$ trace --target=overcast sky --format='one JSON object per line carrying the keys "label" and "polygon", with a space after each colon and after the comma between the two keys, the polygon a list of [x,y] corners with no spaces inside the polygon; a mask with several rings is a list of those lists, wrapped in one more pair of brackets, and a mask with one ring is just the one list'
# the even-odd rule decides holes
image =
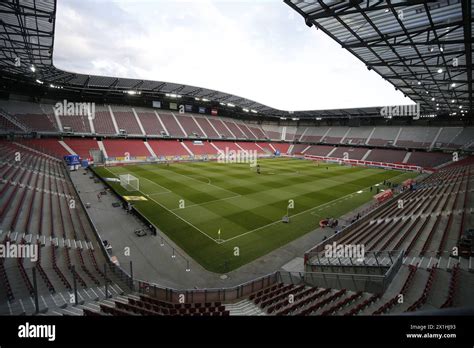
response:
{"label": "overcast sky", "polygon": [[54,56],[54,64],[59,68],[79,73],[146,79],[185,84],[213,89],[247,98],[275,108],[290,111],[408,104],[413,103],[373,71],[368,71],[361,62],[320,31],[306,26],[302,18],[281,0],[84,0],[59,0],[57,11]]}

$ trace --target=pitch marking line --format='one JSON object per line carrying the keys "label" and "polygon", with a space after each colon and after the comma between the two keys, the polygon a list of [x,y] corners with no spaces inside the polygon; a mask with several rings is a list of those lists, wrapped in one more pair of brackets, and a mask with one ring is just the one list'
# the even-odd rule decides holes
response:
{"label": "pitch marking line", "polygon": [[[172,191],[163,186],[160,185],[153,181],[148,179],[145,177],[140,176],[140,178],[145,180],[167,191],[163,192],[161,193],[172,193]],[[135,175],[137,175],[136,173]]]}
{"label": "pitch marking line", "polygon": [[188,205],[184,208],[177,208],[172,209],[170,210],[175,211],[187,209],[192,207],[203,206],[207,204],[231,199],[236,198],[242,197],[242,195],[237,195],[233,196],[209,201],[197,204]]}
{"label": "pitch marking line", "polygon": [[173,192],[169,191],[171,192],[158,192],[154,193],[146,194],[146,196],[163,195],[168,194],[173,194]]}
{"label": "pitch marking line", "polygon": [[[178,218],[192,227],[210,239],[214,242],[218,244],[219,244],[216,240],[191,223],[180,216],[163,205],[154,199],[150,197],[149,196],[150,199],[160,206],[174,215]],[[118,176],[112,172],[107,168],[105,168],[107,171],[116,177]],[[138,192],[142,193],[145,197],[146,195],[146,194],[139,190]]]}
{"label": "pitch marking line", "polygon": [[[301,212],[290,216],[290,217],[294,217],[322,207],[325,206],[330,206],[331,203],[340,200],[344,197],[351,195],[352,195],[352,193],[345,196],[341,197],[340,197],[332,201],[330,201],[318,206],[310,208]],[[257,231],[272,225],[274,225],[278,223],[281,223],[281,219],[276,221],[260,227],[256,229],[252,230],[231,238],[224,241],[224,243],[229,241]]]}
{"label": "pitch marking line", "polygon": [[[243,236],[257,231],[267,227],[281,222],[281,220],[276,221],[272,223],[262,226],[258,228],[230,238],[226,240],[217,240],[213,238],[194,225],[177,214],[173,211],[162,205],[162,204],[150,197],[151,200],[180,219],[210,239],[217,244],[222,244],[235,239],[239,238]],[[292,217],[298,216],[307,212],[324,206],[328,204],[346,197],[350,197],[356,193],[356,191],[345,196],[340,197],[334,200],[312,208],[306,210],[291,216]],[[179,173],[175,173],[177,174],[197,181],[202,182],[198,180]],[[391,180],[404,175],[407,173],[403,173],[398,175],[391,178]],[[117,177],[117,175],[112,172],[107,168],[104,167],[108,172]],[[212,185],[223,190],[227,190],[214,185]],[[146,196],[142,191],[137,191],[139,192]],[[363,189],[368,189],[371,187],[369,186]],[[228,197],[231,198],[236,198],[234,197]]]}
{"label": "pitch marking line", "polygon": [[[237,195],[209,201],[197,204],[195,204],[189,205],[184,208],[178,208],[170,209],[173,211],[177,211],[182,210],[193,207],[202,206],[206,205],[207,204],[230,199],[241,197],[243,197],[243,196],[239,194]],[[336,183],[341,184],[341,182],[333,181],[335,180],[325,179],[331,181],[332,181]],[[363,186],[353,185],[351,185],[360,189]],[[345,199],[349,199],[347,198],[352,197],[352,193],[349,197],[343,198]],[[333,206],[335,204],[334,202]]]}
{"label": "pitch marking line", "polygon": [[[273,222],[255,229],[236,236],[235,236],[223,241],[222,243],[225,243],[232,240],[239,238],[243,236],[257,231],[276,224],[281,223],[281,219],[277,221]],[[298,216],[300,215],[324,206],[329,205],[329,204],[350,196],[355,195],[357,191],[344,196],[340,197],[332,201],[327,202],[323,204],[306,210],[296,214],[289,216],[292,217]],[[405,173],[398,175],[391,178],[391,180],[392,180],[396,178],[405,174]],[[370,189],[370,186],[369,186],[365,188],[364,187],[364,191]]]}
{"label": "pitch marking line", "polygon": [[[234,195],[238,195],[241,196],[241,195],[233,191],[231,191],[213,184],[209,182],[210,183],[206,184],[199,180],[190,176],[179,173],[171,170],[172,173],[191,179],[200,183],[201,184],[205,185],[209,185],[221,190],[231,193]],[[164,169],[158,168],[158,170],[167,171],[168,173],[168,171]]]}
{"label": "pitch marking line", "polygon": [[[217,199],[205,202],[202,203],[189,205],[184,208],[175,208],[170,210],[175,211],[183,210],[188,208],[200,206],[204,206],[210,203],[212,203],[240,197],[244,197],[244,196],[239,194],[234,196]],[[363,187],[356,185],[352,185],[354,186],[359,188],[359,189]],[[350,196],[343,199],[347,199],[353,196],[352,195],[352,194],[350,194]],[[330,205],[336,205],[334,204],[336,203],[332,204]],[[341,184],[340,182],[337,183]],[[320,210],[322,209],[317,209]]]}

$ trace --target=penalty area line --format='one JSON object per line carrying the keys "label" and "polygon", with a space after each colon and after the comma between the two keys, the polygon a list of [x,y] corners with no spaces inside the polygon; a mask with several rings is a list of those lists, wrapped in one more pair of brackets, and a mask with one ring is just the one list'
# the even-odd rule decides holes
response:
{"label": "penalty area line", "polygon": [[198,204],[194,204],[188,205],[183,208],[179,208],[171,209],[173,211],[183,210],[194,207],[200,207],[209,204],[217,202],[231,199],[238,198],[242,197],[242,195],[237,195],[233,196],[219,199],[212,200]]}
{"label": "penalty area line", "polygon": [[172,193],[172,191],[167,188],[163,186],[158,184],[155,182],[151,180],[146,178],[147,177],[141,177],[140,175],[140,178],[145,180],[151,183],[152,184],[157,186],[167,191],[163,192],[164,193]]}
{"label": "penalty area line", "polygon": [[[192,227],[199,232],[204,235],[211,240],[217,244],[222,244],[218,242],[213,238],[191,223],[177,214],[166,207],[154,199],[150,197],[149,196],[150,199],[161,207],[174,215],[178,218]],[[118,176],[112,172],[107,168],[106,169],[107,171],[116,177]],[[146,198],[146,194],[139,190],[138,192],[142,193]]]}

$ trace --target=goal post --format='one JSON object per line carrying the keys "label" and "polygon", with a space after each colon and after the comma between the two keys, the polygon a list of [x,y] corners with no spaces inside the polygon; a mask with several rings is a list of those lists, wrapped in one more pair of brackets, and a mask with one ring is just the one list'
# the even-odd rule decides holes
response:
{"label": "goal post", "polygon": [[120,181],[120,185],[125,189],[128,191],[139,191],[139,179],[136,177],[130,174],[122,174],[124,175],[119,175]]}

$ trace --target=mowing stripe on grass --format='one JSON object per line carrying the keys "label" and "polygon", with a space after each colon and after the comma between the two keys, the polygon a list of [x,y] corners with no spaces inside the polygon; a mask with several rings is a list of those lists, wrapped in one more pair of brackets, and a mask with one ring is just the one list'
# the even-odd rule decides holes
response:
{"label": "mowing stripe on grass", "polygon": [[[366,190],[361,194],[352,193],[357,185],[362,188],[372,186],[386,179],[392,182],[402,181],[403,176],[414,177],[414,173],[399,175],[400,172],[366,168],[353,168],[336,165],[329,165],[319,168],[307,162],[288,159],[269,159],[261,161],[262,176],[250,171],[246,165],[224,165],[206,162],[192,163],[179,163],[168,168],[157,164],[111,168],[107,170],[99,167],[94,169],[99,176],[108,177],[110,172],[119,174],[128,172],[145,179],[138,195],[149,197],[148,201],[136,202],[135,207],[166,234],[189,255],[209,271],[220,273],[226,273],[243,265],[314,230],[318,225],[316,220],[326,216],[339,217],[372,199],[370,192]],[[287,199],[294,199],[298,204],[292,212],[291,224],[273,223],[286,213]],[[179,212],[176,204],[179,199],[184,199],[190,208]],[[132,194],[115,183],[108,183],[123,195]],[[229,238],[230,242],[224,244],[215,241],[221,228],[222,239]],[[155,182],[172,192],[166,194],[160,189],[148,181]],[[233,249],[237,246],[240,250],[240,257],[235,257]],[[278,175],[264,175],[273,171]]]}
{"label": "mowing stripe on grass", "polygon": [[143,179],[146,180],[151,183],[165,190],[166,191],[162,193],[172,193],[172,191],[163,186],[160,185],[153,181],[148,179],[145,177],[139,176]]}
{"label": "mowing stripe on grass", "polygon": [[173,194],[174,194],[174,193],[170,191],[168,192],[158,192],[146,194],[149,196],[158,195]]}
{"label": "mowing stripe on grass", "polygon": [[214,200],[203,202],[205,203],[187,205],[187,206],[183,208],[179,208],[171,209],[173,211],[179,210],[183,210],[188,208],[200,206],[203,206],[210,203],[215,203],[215,202],[227,200],[237,198],[242,197],[242,195],[236,195],[234,196],[228,197]]}
{"label": "mowing stripe on grass", "polygon": [[[325,206],[332,206],[334,203],[347,197],[351,197],[359,191],[354,192],[323,204],[303,211],[293,215],[290,216],[293,217],[298,216],[300,215]],[[248,231],[244,233],[237,236],[235,236],[223,241],[222,243],[225,243],[232,240],[239,238],[243,236],[257,231],[267,227],[270,226],[274,225],[278,223],[281,223],[281,219],[271,223],[260,227],[250,231]],[[369,186],[365,188],[362,191],[368,190],[371,187]],[[400,175],[393,177],[393,179],[403,175],[405,174],[400,174]]]}
{"label": "mowing stripe on grass", "polygon": [[[160,206],[174,215],[201,233],[213,241],[213,242],[218,243],[216,240],[200,229],[174,212],[163,205],[154,199],[150,197],[146,194],[139,190],[136,192],[139,192],[146,197],[147,197]],[[104,167],[107,171],[116,177],[118,176],[112,172],[107,168]]]}
{"label": "mowing stripe on grass", "polygon": [[[188,178],[198,182],[201,184],[206,184],[201,181],[190,176],[179,173],[175,171],[171,171],[172,173]],[[219,186],[213,184],[209,182],[207,185],[209,185],[221,190],[226,191],[233,194],[234,195],[241,195],[237,193],[226,189]],[[168,171],[160,168],[159,168],[155,168],[162,171]]]}
{"label": "mowing stripe on grass", "polygon": [[[354,195],[357,191],[354,192],[347,195],[328,202],[321,205],[316,206],[290,216],[291,217],[299,216],[300,215],[325,206],[330,206],[334,202],[341,200],[345,197],[350,197]],[[276,221],[268,224],[255,229],[233,237],[226,240],[225,239],[223,243],[239,238],[243,236],[257,231],[276,224],[281,223],[281,219]],[[370,186],[369,187],[364,189],[364,190],[369,188]]]}

